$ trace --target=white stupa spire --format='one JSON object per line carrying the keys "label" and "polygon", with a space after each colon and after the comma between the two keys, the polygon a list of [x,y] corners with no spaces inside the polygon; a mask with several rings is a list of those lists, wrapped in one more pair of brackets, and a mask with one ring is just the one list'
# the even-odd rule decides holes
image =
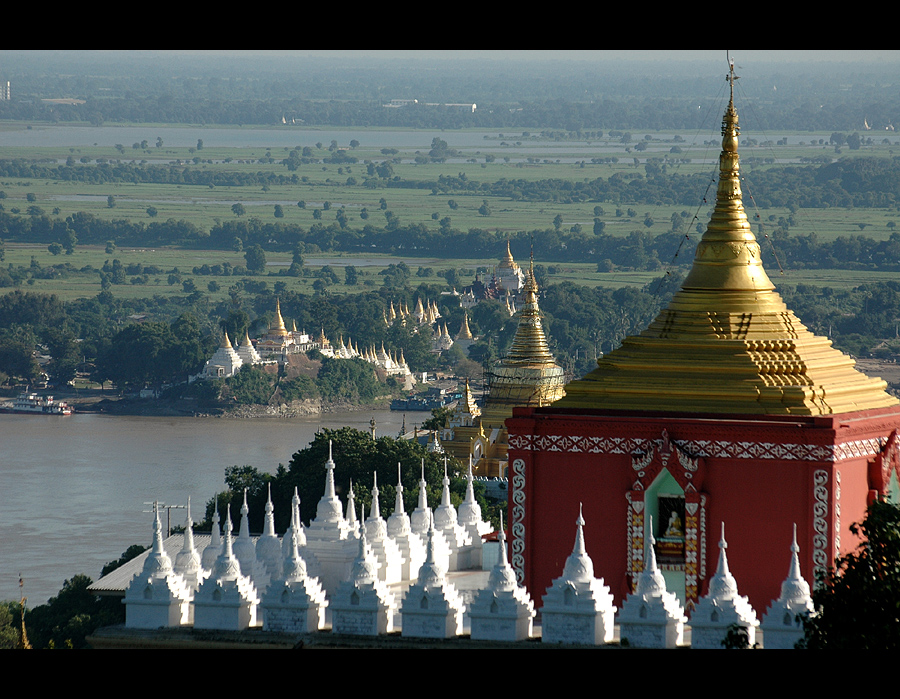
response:
{"label": "white stupa spire", "polygon": [[215,562],[222,550],[222,540],[220,524],[220,517],[218,509],[218,498],[216,495],[214,513],[212,518],[211,537],[210,543],[203,551],[201,558],[201,565],[205,571],[211,571],[215,564]]}
{"label": "white stupa spire", "polygon": [[421,465],[421,475],[419,483],[418,504],[418,508],[423,509],[428,509],[427,497],[427,493],[426,489],[427,485],[424,475],[424,458],[422,458]]}
{"label": "white stupa spire", "polygon": [[263,533],[256,542],[256,555],[259,571],[257,575],[261,582],[267,575],[270,580],[280,573],[283,566],[282,545],[275,532],[274,509],[271,496],[271,481],[268,485],[268,495],[265,507],[264,529]]}
{"label": "white stupa spire", "polygon": [[326,469],[326,481],[324,493],[317,506],[316,523],[321,525],[334,524],[338,524],[344,521],[340,502],[336,495],[334,476],[335,463],[332,457],[332,441],[329,439],[329,455],[325,465]]}
{"label": "white stupa spire", "polygon": [[202,580],[201,558],[195,547],[193,535],[190,498],[188,497],[183,546],[181,550],[176,556],[174,564],[174,570],[185,578],[185,579],[195,590]]}
{"label": "white stupa spire", "polygon": [[379,491],[377,484],[377,472],[373,472],[373,478],[372,501],[370,513],[370,519],[380,519]]}
{"label": "white stupa spire", "polygon": [[346,519],[352,530],[357,531],[360,529],[359,524],[355,510],[355,494],[353,488],[353,483],[351,478],[349,488],[346,515]]}
{"label": "white stupa spire", "polygon": [[793,535],[791,547],[791,558],[788,575],[782,584],[780,597],[773,601],[763,617],[761,625],[764,636],[764,648],[769,649],[792,649],[804,635],[803,618],[815,613],[810,593],[810,586],[803,577],[800,569],[799,554],[800,549],[797,540],[796,522],[793,527]]}
{"label": "white stupa spire", "polygon": [[250,536],[249,523],[249,508],[247,500],[247,488],[244,488],[243,501],[240,509],[241,519],[239,535],[233,545],[234,554],[240,563],[242,573],[248,577],[253,575],[253,571],[256,558],[256,549]]}
{"label": "white stupa spire", "polygon": [[733,626],[738,626],[745,630],[750,647],[755,644],[756,630],[759,625],[756,615],[746,596],[739,595],[737,584],[728,567],[724,523],[722,521],[719,545],[720,553],[716,572],[710,580],[707,594],[699,600],[691,616],[692,648],[703,649],[712,649],[721,648],[725,636]]}
{"label": "white stupa spire", "polygon": [[402,494],[404,489],[402,485],[401,474],[401,465],[398,461],[398,480],[396,488],[395,503],[394,514],[405,515],[403,499]]}
{"label": "white stupa spire", "polygon": [[159,515],[159,503],[154,501],[153,506],[154,515],[153,528],[153,539],[150,553],[147,558],[144,565],[143,573],[147,575],[160,574],[164,574],[172,571],[172,563],[170,558],[165,552],[163,545],[163,540]]}
{"label": "white stupa spire", "polygon": [[223,551],[217,559],[212,577],[218,580],[236,580],[241,574],[240,564],[234,555],[232,535],[233,527],[230,515],[230,502],[227,506]]}
{"label": "white stupa spire", "polygon": [[653,518],[651,514],[649,521],[649,532],[646,540],[645,553],[645,564],[644,569],[638,577],[637,588],[636,592],[639,594],[650,595],[660,594],[666,591],[666,586],[664,578],[658,567],[655,552],[655,545],[656,541],[653,535]]}
{"label": "white stupa spire", "polygon": [[612,594],[602,578],[594,578],[593,562],[586,551],[583,529],[585,523],[580,502],[578,517],[576,521],[576,535],[572,553],[566,561],[562,576],[554,580],[543,597],[542,618],[542,642],[593,644],[607,643],[613,640],[615,607]]}
{"label": "white stupa spire", "polygon": [[576,521],[576,536],[572,554],[568,558],[564,568],[563,577],[571,581],[584,582],[590,581],[594,576],[593,561],[586,553],[583,529],[585,523],[582,510],[582,502],[579,505],[579,515]]}
{"label": "white stupa spire", "polygon": [[721,533],[718,545],[720,551],[716,573],[711,579],[709,585],[709,596],[722,600],[733,599],[738,593],[737,584],[729,569],[726,555],[727,543],[725,537],[724,520],[721,524]]}
{"label": "white stupa spire", "polygon": [[655,648],[675,648],[683,643],[684,625],[687,620],[682,606],[674,593],[667,591],[664,577],[658,566],[655,554],[655,539],[653,535],[653,519],[651,515],[645,545],[644,569],[638,576],[635,592],[627,596],[620,611],[618,619],[621,637],[626,638],[632,647]]}
{"label": "white stupa spire", "polygon": [[475,598],[468,608],[471,625],[471,637],[475,640],[504,641],[517,641],[526,639],[531,636],[535,614],[534,604],[526,589],[517,583],[515,572],[509,564],[506,547],[506,539],[502,514],[499,532],[500,555],[499,561],[491,570],[488,581],[488,586],[476,592]]}

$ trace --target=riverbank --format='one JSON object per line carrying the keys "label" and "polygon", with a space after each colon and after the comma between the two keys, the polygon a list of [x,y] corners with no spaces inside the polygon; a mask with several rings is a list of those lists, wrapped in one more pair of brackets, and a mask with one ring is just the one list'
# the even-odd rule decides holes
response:
{"label": "riverbank", "polygon": [[[192,399],[140,398],[117,396],[108,391],[103,392],[98,389],[67,390],[55,389],[52,394],[55,398],[66,402],[78,413],[93,413],[122,416],[155,417],[213,417],[239,419],[262,418],[297,418],[320,414],[388,409],[390,398],[385,398],[369,404],[340,401],[301,400],[279,405],[234,405],[202,403]],[[6,398],[0,398],[0,402],[12,401],[17,393]],[[42,396],[48,391],[36,391]]]}

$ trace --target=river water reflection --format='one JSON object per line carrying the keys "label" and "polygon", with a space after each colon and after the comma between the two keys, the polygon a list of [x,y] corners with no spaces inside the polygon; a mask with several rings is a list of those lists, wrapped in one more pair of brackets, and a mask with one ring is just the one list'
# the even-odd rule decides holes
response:
{"label": "river water reflection", "polygon": [[[0,492],[3,498],[0,526],[0,599],[18,599],[18,575],[23,574],[30,607],[41,604],[59,591],[65,579],[81,572],[96,580],[104,563],[116,559],[131,543],[150,544],[152,536],[148,502],[157,499],[169,505],[183,505],[191,495],[193,520],[201,519],[207,499],[224,488],[224,468],[247,463],[271,474],[311,441],[319,428],[353,427],[367,431],[374,416],[377,436],[398,434],[404,416],[385,410],[327,414],[289,419],[152,418],[78,414],[69,417],[0,415]],[[171,524],[183,524],[184,510],[172,510]],[[408,426],[430,416],[407,415]]]}

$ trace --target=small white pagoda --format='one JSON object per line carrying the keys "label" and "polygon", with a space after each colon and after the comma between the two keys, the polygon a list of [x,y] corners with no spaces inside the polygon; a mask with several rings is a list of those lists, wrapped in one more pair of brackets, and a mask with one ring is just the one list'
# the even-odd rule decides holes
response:
{"label": "small white pagoda", "polygon": [[517,582],[515,573],[508,561],[504,528],[502,518],[499,535],[500,551],[500,559],[491,571],[487,588],[479,590],[468,609],[472,640],[503,641],[520,641],[530,637],[533,629],[533,621],[536,614],[533,602],[526,589]]}
{"label": "small white pagoda", "polygon": [[493,528],[490,522],[483,521],[481,508],[475,498],[473,480],[473,470],[472,457],[470,453],[469,458],[466,493],[464,501],[460,505],[458,511],[458,522],[465,529],[471,540],[471,545],[468,564],[469,569],[478,569],[482,568],[483,550],[483,536],[492,532]]}
{"label": "small white pagoda", "polygon": [[728,567],[726,551],[727,543],[725,539],[723,521],[719,545],[720,553],[716,574],[710,579],[708,594],[700,599],[690,618],[690,623],[692,634],[691,645],[692,649],[723,649],[726,637],[733,626],[741,627],[746,633],[748,645],[754,647],[756,640],[756,630],[759,625],[756,615],[746,596],[739,595],[737,584]]}
{"label": "small white pagoda", "polygon": [[342,507],[335,490],[334,472],[335,464],[332,454],[332,444],[329,440],[329,456],[326,464],[326,481],[325,490],[317,506],[317,513],[315,518],[306,529],[306,545],[302,552],[305,557],[307,551],[312,553],[318,562],[320,571],[319,580],[329,595],[333,594],[341,582],[347,579],[358,549],[355,532],[342,513]]}
{"label": "small white pagoda", "polygon": [[163,548],[158,506],[154,503],[153,543],[151,551],[144,563],[142,571],[132,579],[126,590],[123,602],[126,608],[126,627],[130,628],[153,629],[161,627],[174,627],[190,623],[191,600],[193,591],[181,576],[174,572],[171,560]]}
{"label": "small white pagoda", "polygon": [[643,570],[638,577],[636,592],[627,596],[619,613],[620,638],[627,641],[630,646],[645,648],[675,648],[683,643],[684,625],[687,620],[682,606],[674,593],[667,591],[664,577],[658,567],[654,547],[656,542],[653,536],[653,520],[651,516],[649,523],[649,535],[647,539]]}
{"label": "small white pagoda", "polygon": [[763,645],[765,649],[793,649],[796,643],[804,636],[803,618],[814,614],[814,606],[811,598],[809,585],[800,573],[799,554],[795,523],[793,531],[793,539],[791,547],[791,561],[788,575],[782,584],[780,597],[771,604],[764,615],[761,625],[763,636]]}
{"label": "small white pagoda", "polygon": [[217,559],[211,575],[201,585],[194,597],[194,628],[203,629],[243,630],[257,625],[257,615],[259,600],[256,588],[249,577],[242,574],[240,565],[233,552],[232,532],[233,526],[231,521],[229,504],[226,517],[224,546],[223,551]]}
{"label": "small white pagoda", "polygon": [[370,516],[364,523],[367,539],[379,563],[378,575],[379,579],[389,585],[398,583],[402,580],[403,562],[401,551],[397,544],[388,534],[387,522],[381,516],[376,472],[373,477],[372,501],[371,505]]}
{"label": "small white pagoda", "polygon": [[429,530],[426,560],[418,572],[417,582],[410,586],[404,598],[401,610],[402,618],[402,636],[407,637],[430,638],[450,638],[462,634],[465,605],[462,598],[455,588],[446,578],[446,570],[436,563],[434,552],[434,529],[432,525]]}
{"label": "small white pagoda", "polygon": [[373,636],[392,632],[397,605],[394,596],[383,582],[378,580],[377,569],[378,565],[373,553],[366,540],[365,528],[362,528],[358,546],[358,555],[351,568],[349,579],[341,582],[331,600],[332,627],[333,633],[342,634]]}
{"label": "small white pagoda", "polygon": [[[209,576],[209,572],[204,570],[201,563],[201,557],[195,547],[193,532],[193,524],[191,514],[191,504],[189,496],[187,504],[187,511],[185,523],[184,540],[182,550],[176,555],[173,568],[175,572],[182,576],[192,590],[196,591],[204,579]],[[191,608],[190,624],[193,620],[193,612]]]}
{"label": "small white pagoda", "polygon": [[612,642],[614,634],[614,616],[617,608],[613,605],[613,597],[603,579],[594,577],[593,562],[586,552],[583,531],[584,521],[580,507],[573,553],[567,559],[562,576],[554,580],[543,597],[542,618],[542,642],[549,643],[594,645]]}
{"label": "small white pagoda", "polygon": [[387,518],[387,533],[396,542],[402,558],[401,580],[415,580],[419,569],[426,559],[426,547],[423,541],[412,532],[410,517],[405,512],[402,494],[404,489],[401,480],[401,466],[398,462],[398,480],[396,488],[395,505],[394,512]]}
{"label": "small white pagoda", "polygon": [[457,571],[464,570],[474,567],[470,561],[473,546],[472,538],[464,527],[459,523],[457,512],[450,500],[449,481],[447,474],[447,462],[445,456],[444,465],[444,473],[441,503],[434,511],[434,528],[442,532],[450,548],[449,571]]}
{"label": "small white pagoda", "polygon": [[325,612],[328,604],[325,592],[316,577],[309,577],[305,561],[299,554],[296,534],[291,534],[290,556],[283,561],[283,573],[273,578],[261,602],[263,613],[263,628],[267,630],[291,633],[309,633],[322,629],[325,623]]}

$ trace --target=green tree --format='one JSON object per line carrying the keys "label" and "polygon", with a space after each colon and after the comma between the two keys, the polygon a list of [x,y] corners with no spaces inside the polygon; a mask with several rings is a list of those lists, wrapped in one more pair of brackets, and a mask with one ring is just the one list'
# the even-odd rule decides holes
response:
{"label": "green tree", "polygon": [[234,203],[231,208],[234,215],[240,217],[246,215],[246,210],[242,203]]}
{"label": "green tree", "polygon": [[284,213],[282,205],[275,205],[274,208],[274,217],[277,218],[284,218]]}
{"label": "green tree", "polygon": [[850,530],[864,539],[855,552],[839,557],[812,595],[816,613],[805,620],[803,646],[810,649],[823,648],[831,649],[880,650],[900,648],[900,510],[898,506],[883,500],[877,500],[870,506],[862,523],[854,523]]}
{"label": "green tree", "polygon": [[265,252],[260,245],[254,245],[245,251],[245,257],[247,270],[253,274],[261,274],[265,272],[266,262]]}
{"label": "green tree", "polygon": [[114,196],[110,194],[107,198],[107,204],[108,208],[114,208],[116,205],[116,201]]}
{"label": "green tree", "polygon": [[146,212],[149,217],[154,218],[158,215],[158,211],[155,207],[151,206],[149,206],[146,210]]}

